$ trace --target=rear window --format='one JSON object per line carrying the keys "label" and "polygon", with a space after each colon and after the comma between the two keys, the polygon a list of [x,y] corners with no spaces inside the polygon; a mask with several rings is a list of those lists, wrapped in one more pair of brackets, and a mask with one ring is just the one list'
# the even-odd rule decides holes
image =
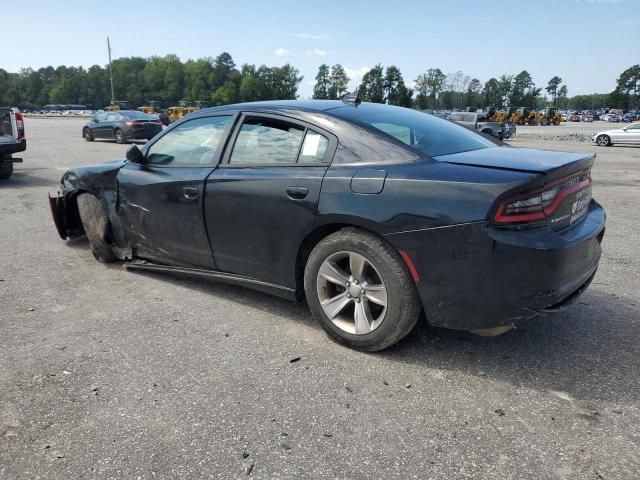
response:
{"label": "rear window", "polygon": [[431,157],[446,155],[485,148],[494,147],[495,145],[481,136],[459,125],[432,115],[410,109],[379,104],[366,104],[355,107],[344,107],[335,109],[330,112],[339,117],[367,125],[385,133],[414,149]]}
{"label": "rear window", "polygon": [[155,118],[151,116],[141,112],[131,111],[127,112],[122,112],[122,115],[127,118],[135,120],[155,120]]}

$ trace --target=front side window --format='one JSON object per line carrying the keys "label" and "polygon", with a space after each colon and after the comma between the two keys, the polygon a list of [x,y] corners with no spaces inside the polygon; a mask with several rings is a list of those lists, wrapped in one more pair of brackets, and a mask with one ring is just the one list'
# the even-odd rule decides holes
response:
{"label": "front side window", "polygon": [[147,162],[154,165],[187,166],[214,166],[218,150],[222,145],[226,128],[231,120],[232,116],[217,116],[194,119],[186,122],[176,127],[164,135],[150,147],[147,153]]}
{"label": "front side window", "polygon": [[329,141],[325,136],[310,129],[280,119],[264,118],[248,118],[243,124],[238,134],[229,162],[230,164],[265,165],[288,165],[321,163],[325,161]]}
{"label": "front side window", "polygon": [[230,160],[230,164],[291,164],[296,163],[304,133],[304,128],[284,121],[265,118],[249,118],[243,124],[238,134]]}

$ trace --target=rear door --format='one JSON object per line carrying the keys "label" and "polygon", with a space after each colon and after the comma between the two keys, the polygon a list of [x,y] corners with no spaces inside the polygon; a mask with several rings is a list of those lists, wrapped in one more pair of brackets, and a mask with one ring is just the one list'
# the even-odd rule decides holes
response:
{"label": "rear door", "polygon": [[118,173],[118,212],[128,241],[136,256],[165,264],[194,267],[215,268],[203,214],[203,204],[205,180],[218,163],[224,142],[232,125],[234,116],[221,114],[189,120],[170,129],[145,149],[147,163],[143,165],[128,163]]}
{"label": "rear door", "polygon": [[326,131],[309,124],[282,116],[246,113],[237,126],[221,164],[207,179],[205,199],[205,216],[217,269],[291,288],[295,287],[295,264],[298,247],[315,223],[319,196],[323,178],[337,146],[337,139]]}

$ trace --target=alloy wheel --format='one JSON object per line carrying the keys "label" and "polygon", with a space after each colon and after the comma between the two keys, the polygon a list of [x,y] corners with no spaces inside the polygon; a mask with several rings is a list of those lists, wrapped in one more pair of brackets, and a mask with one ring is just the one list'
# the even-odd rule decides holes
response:
{"label": "alloy wheel", "polygon": [[330,255],[322,264],[318,272],[316,284],[318,299],[325,314],[337,327],[348,333],[356,335],[365,335],[375,330],[383,322],[387,309],[387,290],[380,274],[374,265],[366,257],[354,252],[344,251]]}

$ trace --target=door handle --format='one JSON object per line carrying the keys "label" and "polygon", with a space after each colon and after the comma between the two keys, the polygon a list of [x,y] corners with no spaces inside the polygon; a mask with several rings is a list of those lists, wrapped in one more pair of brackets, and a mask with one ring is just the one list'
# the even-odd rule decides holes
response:
{"label": "door handle", "polygon": [[308,188],[304,187],[297,187],[291,186],[293,187],[287,187],[286,192],[289,197],[289,198],[298,200],[299,199],[303,199],[307,196],[309,191]]}
{"label": "door handle", "polygon": [[192,200],[197,198],[199,195],[199,189],[196,187],[183,187],[182,192],[183,190],[183,196],[188,199]]}

